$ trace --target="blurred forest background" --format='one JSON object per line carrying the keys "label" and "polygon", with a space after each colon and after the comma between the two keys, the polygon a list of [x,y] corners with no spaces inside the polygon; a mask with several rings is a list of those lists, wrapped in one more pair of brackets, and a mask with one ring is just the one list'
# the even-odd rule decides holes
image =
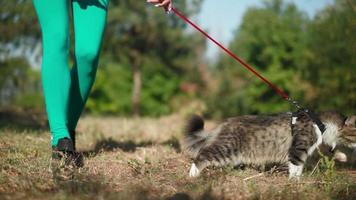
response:
{"label": "blurred forest background", "polygon": [[[142,116],[160,116],[179,112],[185,109],[201,112],[207,117],[218,118],[247,114],[280,112],[293,109],[282,99],[264,84],[228,56],[221,54],[214,62],[208,61],[204,55],[207,41],[198,33],[187,29],[187,25],[174,15],[165,15],[162,11],[144,2],[139,3],[135,0],[111,0],[105,37],[96,81],[86,108],[86,113],[101,115]],[[337,109],[347,114],[356,113],[356,0],[337,0],[320,12],[312,19],[294,5],[278,0],[264,1],[264,6],[250,8],[246,13],[240,26],[236,28],[233,39],[228,47],[274,83],[288,92],[291,96],[305,105],[317,110]],[[7,109],[44,111],[40,74],[41,52],[41,34],[31,0],[0,0],[0,110]],[[175,0],[175,6],[190,17],[194,17],[199,13],[203,0]]]}

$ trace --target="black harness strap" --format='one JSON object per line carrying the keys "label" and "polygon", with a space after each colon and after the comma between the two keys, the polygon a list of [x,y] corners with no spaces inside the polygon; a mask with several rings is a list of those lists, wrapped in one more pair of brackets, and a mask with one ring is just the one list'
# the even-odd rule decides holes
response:
{"label": "black harness strap", "polygon": [[321,132],[322,135],[325,132],[326,128],[325,126],[321,121],[317,115],[318,114],[316,114],[310,110],[305,108],[303,108],[303,112],[307,114],[312,121],[316,124]]}
{"label": "black harness strap", "polygon": [[[326,128],[324,124],[322,123],[317,114],[316,114],[312,111],[308,109],[301,106],[298,102],[294,100],[289,97],[287,100],[288,102],[297,108],[297,112],[295,113],[303,112],[317,125],[322,135],[325,132]],[[293,114],[294,116],[294,113]]]}
{"label": "black harness strap", "polygon": [[[326,129],[324,124],[322,123],[317,114],[316,114],[310,110],[305,108],[299,108],[297,111],[292,113],[292,118],[296,117],[296,118],[300,117],[300,113],[303,113],[312,120],[313,123],[317,125],[320,131],[322,135],[324,133]],[[292,126],[294,125],[292,121]]]}

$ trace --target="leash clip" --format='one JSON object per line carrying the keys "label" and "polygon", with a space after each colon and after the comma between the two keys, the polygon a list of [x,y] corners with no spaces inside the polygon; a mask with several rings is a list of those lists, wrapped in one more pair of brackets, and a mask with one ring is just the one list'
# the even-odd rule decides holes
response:
{"label": "leash clip", "polygon": [[293,98],[288,97],[286,100],[291,104],[298,110],[304,109],[303,110],[305,109],[303,108],[302,107],[299,103],[299,102],[292,99]]}

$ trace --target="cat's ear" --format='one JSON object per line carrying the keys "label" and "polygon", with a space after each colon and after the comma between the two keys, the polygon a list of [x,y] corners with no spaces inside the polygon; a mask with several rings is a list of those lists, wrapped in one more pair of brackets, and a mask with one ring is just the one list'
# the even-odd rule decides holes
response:
{"label": "cat's ear", "polygon": [[344,125],[348,127],[356,127],[356,115],[352,115],[354,116],[350,116],[345,120],[345,124]]}

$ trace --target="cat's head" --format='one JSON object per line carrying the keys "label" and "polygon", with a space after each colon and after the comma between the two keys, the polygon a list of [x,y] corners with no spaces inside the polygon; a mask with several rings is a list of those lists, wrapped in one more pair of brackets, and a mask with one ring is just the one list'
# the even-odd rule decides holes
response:
{"label": "cat's head", "polygon": [[346,147],[356,148],[356,115],[351,115],[353,116],[346,117],[340,113],[335,111],[326,111],[328,112],[323,112],[319,115],[321,120],[324,124],[326,126],[326,130],[323,134],[323,142],[332,147],[333,148],[337,145],[348,146]]}
{"label": "cat's head", "polygon": [[349,147],[356,148],[356,115],[355,115],[348,117],[344,122],[344,123],[340,131],[339,139],[340,143],[344,145]]}

